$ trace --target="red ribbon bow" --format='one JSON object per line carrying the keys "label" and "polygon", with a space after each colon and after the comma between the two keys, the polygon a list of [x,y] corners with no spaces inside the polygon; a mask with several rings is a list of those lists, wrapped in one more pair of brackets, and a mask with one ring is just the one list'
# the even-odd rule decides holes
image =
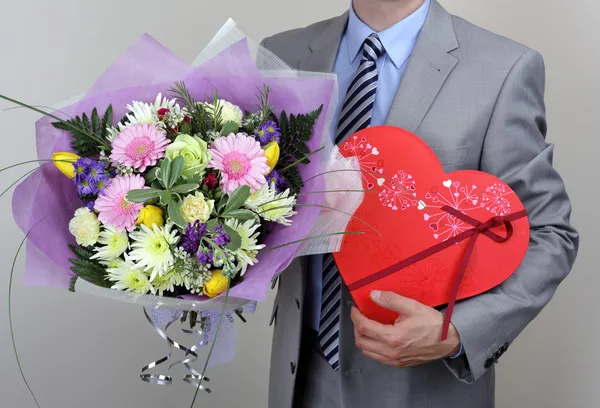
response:
{"label": "red ribbon bow", "polygon": [[[454,279],[444,320],[442,334],[442,341],[446,341],[450,322],[456,301],[459,289],[471,256],[473,252],[477,238],[482,234],[498,243],[503,243],[509,240],[512,236],[514,232],[512,222],[527,216],[526,210],[519,211],[506,216],[495,216],[483,223],[473,218],[454,208],[445,205],[442,210],[474,227],[444,241],[371,275],[348,285],[348,289],[352,291],[356,290],[396,272],[406,267],[416,263],[451,246],[464,240],[469,239],[466,250],[462,258],[460,266]],[[491,230],[504,224],[506,231],[506,236],[501,236]]]}

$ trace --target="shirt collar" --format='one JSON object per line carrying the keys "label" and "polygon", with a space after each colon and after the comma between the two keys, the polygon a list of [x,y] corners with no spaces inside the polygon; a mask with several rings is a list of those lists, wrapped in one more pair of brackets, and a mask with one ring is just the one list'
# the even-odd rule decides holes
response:
{"label": "shirt collar", "polygon": [[[408,58],[411,53],[419,33],[425,22],[429,8],[430,0],[426,0],[424,4],[416,11],[404,19],[385,30],[377,33],[386,51],[396,68],[400,68]],[[346,34],[348,41],[348,56],[351,64],[358,56],[362,48],[365,39],[375,31],[357,17],[352,4],[350,8],[348,25],[346,30]]]}

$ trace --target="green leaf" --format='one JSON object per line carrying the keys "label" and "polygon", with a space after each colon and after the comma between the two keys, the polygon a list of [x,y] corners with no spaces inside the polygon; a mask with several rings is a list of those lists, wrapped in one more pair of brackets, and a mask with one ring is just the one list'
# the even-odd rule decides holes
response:
{"label": "green leaf", "polygon": [[102,119],[102,126],[103,136],[106,136],[108,127],[113,125],[112,120],[113,122],[113,112],[112,105],[109,105]]}
{"label": "green leaf", "polygon": [[237,231],[236,231],[230,227],[224,224],[222,226],[225,231],[228,235],[230,239],[230,242],[225,248],[232,251],[235,251],[240,248],[242,242],[241,241],[241,237]]}
{"label": "green leaf", "polygon": [[69,289],[67,289],[71,292],[75,292],[75,288],[76,282],[78,278],[77,276],[71,278],[69,284]]}
{"label": "green leaf", "polygon": [[92,111],[91,116],[92,128],[92,132],[97,136],[101,136],[103,132],[102,133],[101,121],[96,108],[95,107]]}
{"label": "green leaf", "polygon": [[[151,188],[154,189],[158,190],[162,190],[164,187],[159,179],[157,179],[151,183]],[[160,178],[160,171],[158,175]]]}
{"label": "green leaf", "polygon": [[245,221],[251,219],[256,219],[259,217],[255,213],[249,210],[242,209],[238,209],[233,211],[222,214],[223,219],[224,218],[233,218],[241,221]]}
{"label": "green leaf", "polygon": [[239,187],[235,190],[233,192],[230,196],[225,207],[224,214],[238,209],[245,203],[248,198],[250,194],[250,188],[247,184]]}
{"label": "green leaf", "polygon": [[184,166],[184,160],[183,156],[179,155],[172,162],[170,168],[170,173],[168,178],[168,182],[166,182],[166,188],[170,189],[181,176],[183,172]]}
{"label": "green leaf", "polygon": [[[107,133],[103,119],[102,123],[96,109],[91,112],[91,121],[85,113],[69,120],[60,120],[51,124],[57,129],[70,132],[72,137],[71,144],[72,148],[81,156],[87,157],[97,155],[102,148],[106,149],[110,148],[110,144],[106,138]],[[112,107],[109,107],[105,113],[104,118],[112,121]]]}
{"label": "green leaf", "polygon": [[200,173],[193,175],[194,176],[188,178],[180,184],[196,184],[201,185],[204,179],[204,175],[201,173]]}
{"label": "green leaf", "polygon": [[165,206],[169,205],[169,204],[171,201],[171,192],[167,191],[161,191],[159,196],[160,198],[160,203]]}
{"label": "green leaf", "polygon": [[227,197],[226,195],[222,195],[219,199],[219,200],[216,206],[217,212],[218,213],[220,213],[223,208],[226,204],[227,202]]}
{"label": "green leaf", "polygon": [[137,190],[133,190],[129,191],[126,195],[126,199],[131,202],[136,203],[145,203],[152,200],[156,198],[161,194],[161,190],[151,189],[139,189]]}
{"label": "green leaf", "polygon": [[149,184],[156,180],[158,178],[160,171],[160,167],[153,167],[149,172],[144,175],[144,178],[147,184]]}
{"label": "green leaf", "polygon": [[218,226],[218,225],[222,223],[217,219],[211,219],[205,224],[207,224],[207,228],[209,231],[213,229]]}
{"label": "green leaf", "polygon": [[183,122],[180,126],[179,133],[182,134],[189,134],[191,131],[191,126],[187,122]]}
{"label": "green leaf", "polygon": [[186,227],[187,223],[183,218],[179,210],[179,203],[175,201],[171,201],[168,205],[168,215],[171,220],[177,225],[182,228]]}
{"label": "green leaf", "polygon": [[168,188],[168,182],[170,178],[171,166],[171,160],[167,157],[166,157],[161,165],[161,170],[160,174],[162,183],[165,188]]}
{"label": "green leaf", "polygon": [[227,136],[232,133],[237,133],[239,129],[239,125],[235,122],[232,121],[228,121],[223,124],[221,131],[221,135],[223,136]]}
{"label": "green leaf", "polygon": [[188,193],[198,189],[200,187],[199,184],[187,183],[189,184],[183,184],[175,186],[169,190],[172,192],[182,194]]}

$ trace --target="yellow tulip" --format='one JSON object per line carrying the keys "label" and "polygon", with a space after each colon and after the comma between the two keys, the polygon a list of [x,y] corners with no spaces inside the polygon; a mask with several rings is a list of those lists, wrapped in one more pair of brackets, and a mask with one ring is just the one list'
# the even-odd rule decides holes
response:
{"label": "yellow tulip", "polygon": [[158,227],[162,226],[164,222],[163,215],[163,211],[158,207],[151,205],[147,205],[141,209],[140,213],[137,220],[137,225],[143,224],[151,228],[156,224]]}
{"label": "yellow tulip", "polygon": [[277,142],[273,141],[268,143],[265,147],[265,151],[264,153],[267,158],[267,163],[270,169],[269,174],[274,168],[277,164],[280,156],[280,148]]}
{"label": "yellow tulip", "polygon": [[56,167],[64,174],[68,177],[72,179],[75,177],[75,169],[73,163],[77,161],[81,157],[73,153],[67,152],[56,152],[52,154],[52,159]]}
{"label": "yellow tulip", "polygon": [[229,280],[224,276],[223,277],[222,272],[219,268],[211,271],[212,275],[211,279],[205,284],[204,288],[204,292],[207,296],[212,298],[220,294],[224,293],[227,289],[229,284]]}

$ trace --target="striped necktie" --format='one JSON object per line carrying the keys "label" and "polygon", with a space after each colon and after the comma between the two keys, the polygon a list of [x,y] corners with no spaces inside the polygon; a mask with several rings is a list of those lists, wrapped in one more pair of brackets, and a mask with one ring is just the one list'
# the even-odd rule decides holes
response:
{"label": "striped necktie", "polygon": [[[348,88],[340,116],[335,142],[338,144],[349,136],[369,126],[371,122],[372,112],[375,100],[378,78],[376,63],[377,59],[382,56],[385,50],[377,35],[372,33],[364,42],[360,64],[357,72]],[[321,316],[318,339],[325,357],[334,370],[339,370],[339,326],[341,306],[341,290],[342,280],[332,254],[325,254],[323,262],[323,279],[321,311]]]}

